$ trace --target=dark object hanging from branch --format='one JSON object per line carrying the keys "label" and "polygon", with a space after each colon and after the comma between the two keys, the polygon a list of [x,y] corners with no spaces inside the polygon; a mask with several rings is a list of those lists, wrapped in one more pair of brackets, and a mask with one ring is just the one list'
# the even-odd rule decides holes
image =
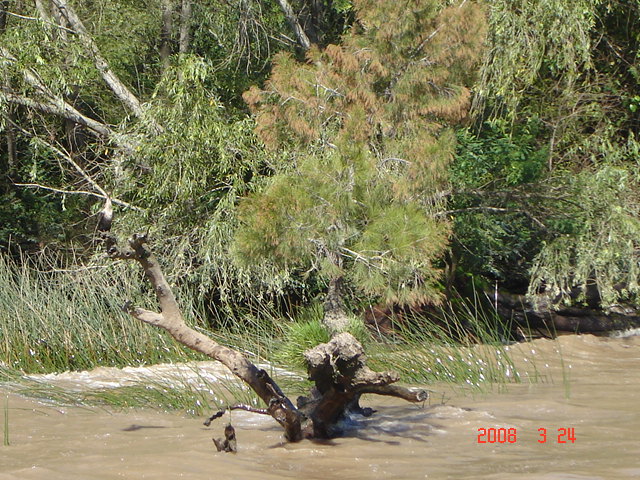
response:
{"label": "dark object hanging from branch", "polygon": [[110,231],[112,226],[113,218],[113,210],[112,203],[111,199],[107,197],[103,208],[98,214],[98,218],[97,231],[105,233]]}
{"label": "dark object hanging from branch", "polygon": [[212,439],[218,451],[237,453],[237,441],[234,427],[229,423],[224,430],[224,438],[215,439],[215,438]]}

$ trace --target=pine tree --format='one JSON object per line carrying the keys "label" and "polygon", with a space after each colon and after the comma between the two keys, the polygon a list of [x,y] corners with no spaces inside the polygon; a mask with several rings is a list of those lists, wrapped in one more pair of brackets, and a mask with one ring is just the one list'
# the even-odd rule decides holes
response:
{"label": "pine tree", "polygon": [[276,56],[273,72],[264,89],[252,88],[243,96],[257,116],[257,131],[268,147],[288,152],[268,187],[241,205],[243,225],[236,235],[235,246],[239,257],[250,262],[264,257],[287,269],[318,272],[328,285],[325,306],[325,322],[334,332],[343,329],[348,321],[342,304],[345,285],[368,296],[402,304],[437,301],[439,294],[437,261],[447,244],[449,228],[447,221],[438,215],[447,181],[446,168],[453,151],[454,136],[448,127],[466,118],[471,94],[468,87],[484,41],[485,27],[483,12],[475,2],[462,2],[447,6],[435,0],[388,2],[381,0],[359,0],[354,3],[358,20],[340,45],[329,45],[324,51],[313,47],[302,64],[286,53]]}

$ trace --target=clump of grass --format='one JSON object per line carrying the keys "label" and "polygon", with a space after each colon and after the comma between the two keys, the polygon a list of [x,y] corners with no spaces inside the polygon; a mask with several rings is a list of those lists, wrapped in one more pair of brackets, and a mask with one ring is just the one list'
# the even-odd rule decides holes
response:
{"label": "clump of grass", "polygon": [[289,324],[284,333],[284,339],[281,344],[277,346],[272,358],[276,363],[300,370],[305,368],[303,353],[307,350],[330,340],[330,336],[327,330],[321,322],[323,312],[321,306],[316,305],[312,305],[302,309],[295,321]]}
{"label": "clump of grass", "polygon": [[[277,363],[282,364],[290,368],[301,369],[305,368],[303,353],[307,350],[330,340],[331,336],[322,322],[324,311],[322,305],[317,302],[301,309],[294,321],[288,324],[284,332],[284,340],[278,345],[271,359]],[[366,327],[360,319],[352,318],[346,330],[354,336],[361,344],[366,345],[371,341],[371,336]]]}
{"label": "clump of grass", "polygon": [[379,369],[390,369],[399,373],[403,381],[422,384],[441,382],[465,385],[479,390],[491,385],[521,382],[521,376],[510,357],[505,334],[510,329],[510,325],[491,313],[487,313],[479,304],[473,305],[463,302],[456,311],[451,310],[442,312],[439,318],[412,317],[397,325],[393,343],[375,345],[369,355],[372,367]]}

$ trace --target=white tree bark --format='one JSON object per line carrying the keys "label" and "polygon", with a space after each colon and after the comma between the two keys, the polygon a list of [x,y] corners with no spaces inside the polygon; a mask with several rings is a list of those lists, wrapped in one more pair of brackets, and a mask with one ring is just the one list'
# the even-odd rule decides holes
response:
{"label": "white tree bark", "polygon": [[289,24],[293,30],[296,36],[301,47],[306,51],[311,47],[311,43],[307,35],[302,27],[299,22],[296,15],[291,6],[287,0],[277,0]]}
{"label": "white tree bark", "polygon": [[96,67],[104,80],[112,91],[122,102],[127,108],[132,113],[137,117],[142,117],[143,111],[140,101],[137,98],[124,84],[111,69],[107,61],[102,55],[98,47],[80,19],[75,12],[69,5],[66,0],[52,0],[63,16],[79,37],[87,50],[90,53]]}

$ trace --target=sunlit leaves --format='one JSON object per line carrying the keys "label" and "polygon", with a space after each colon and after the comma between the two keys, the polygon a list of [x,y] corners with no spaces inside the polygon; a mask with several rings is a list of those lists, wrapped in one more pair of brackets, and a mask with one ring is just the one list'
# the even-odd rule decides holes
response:
{"label": "sunlit leaves", "polygon": [[595,23],[597,14],[597,7],[604,1],[600,0],[580,0],[576,1],[556,0],[496,0],[488,2],[490,29],[490,50],[483,68],[483,77],[482,94],[502,97],[511,109],[515,108],[525,91],[535,83],[541,74],[550,74],[569,84],[575,81],[582,70],[591,66],[592,56],[592,45],[591,30]]}
{"label": "sunlit leaves", "polygon": [[[596,286],[603,306],[611,306],[622,300],[631,300],[637,302],[640,291],[640,270],[638,266],[640,259],[640,207],[636,193],[640,187],[640,173],[636,159],[636,164],[601,167],[594,171],[583,171],[570,181],[568,187],[573,194],[574,206],[569,213],[571,220],[565,233],[544,244],[533,268],[530,292],[544,291],[557,301],[568,300],[575,287],[584,295],[589,284]],[[627,152],[638,147],[635,141],[631,140]]]}
{"label": "sunlit leaves", "polygon": [[483,11],[474,2],[462,2],[443,8],[440,2],[423,0],[400,3],[362,0],[353,3],[359,21],[339,45],[330,45],[325,49],[311,48],[304,64],[285,54],[277,55],[272,75],[263,89],[254,87],[243,96],[257,116],[257,132],[271,149],[288,149],[291,161],[275,166],[280,173],[263,193],[253,196],[243,204],[242,227],[236,237],[236,252],[246,261],[263,257],[280,266],[318,272],[326,278],[345,277],[353,287],[366,295],[404,304],[436,300],[439,294],[437,261],[448,241],[448,224],[434,213],[439,207],[438,192],[447,186],[446,168],[453,152],[454,137],[446,127],[466,117],[470,101],[469,80],[484,40]]}

